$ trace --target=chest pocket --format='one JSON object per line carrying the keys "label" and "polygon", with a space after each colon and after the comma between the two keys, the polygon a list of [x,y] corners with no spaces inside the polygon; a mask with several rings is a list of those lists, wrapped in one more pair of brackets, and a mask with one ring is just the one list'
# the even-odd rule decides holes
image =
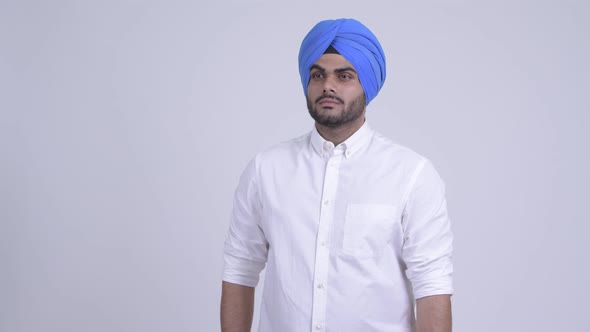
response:
{"label": "chest pocket", "polygon": [[379,256],[387,243],[392,237],[395,225],[400,222],[396,219],[397,211],[396,207],[392,205],[380,204],[349,204],[347,209],[344,226],[343,237],[342,250],[344,254],[351,255],[360,258],[367,258]]}

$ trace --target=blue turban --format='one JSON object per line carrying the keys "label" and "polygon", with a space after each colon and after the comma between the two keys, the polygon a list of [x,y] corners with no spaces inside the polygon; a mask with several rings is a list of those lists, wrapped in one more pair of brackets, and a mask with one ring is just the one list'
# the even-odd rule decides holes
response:
{"label": "blue turban", "polygon": [[299,55],[299,70],[305,96],[310,78],[310,68],[324,53],[329,46],[334,47],[347,61],[351,63],[357,72],[365,94],[367,105],[377,95],[385,80],[386,74],[385,56],[380,44],[374,34],[359,21],[352,19],[324,20],[315,25],[305,37],[301,45]]}

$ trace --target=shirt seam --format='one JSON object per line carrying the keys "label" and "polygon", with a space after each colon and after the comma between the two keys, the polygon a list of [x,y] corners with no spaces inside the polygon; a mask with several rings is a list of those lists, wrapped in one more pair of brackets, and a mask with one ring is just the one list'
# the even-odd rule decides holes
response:
{"label": "shirt seam", "polygon": [[423,157],[418,165],[415,170],[408,185],[408,188],[404,194],[402,200],[404,209],[403,209],[407,214],[407,206],[411,192],[413,191],[418,178],[418,177],[423,170],[427,162],[428,161],[424,158]]}
{"label": "shirt seam", "polygon": [[260,227],[262,223],[263,213],[263,202],[260,188],[258,184],[259,183],[258,179],[260,176],[260,171],[259,162],[260,154],[258,154],[254,159],[254,164],[255,170],[253,178],[250,180],[252,181],[254,186],[255,186],[256,194],[259,204],[260,209],[258,218],[257,222]]}

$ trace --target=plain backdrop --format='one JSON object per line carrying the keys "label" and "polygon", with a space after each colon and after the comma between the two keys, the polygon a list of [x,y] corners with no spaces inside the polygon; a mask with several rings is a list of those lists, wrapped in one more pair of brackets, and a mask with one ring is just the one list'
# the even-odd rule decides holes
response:
{"label": "plain backdrop", "polygon": [[455,240],[454,332],[536,331],[589,331],[590,266],[588,257],[590,165],[590,3],[586,1],[332,1],[326,0],[268,1],[122,1],[0,1],[0,332],[95,332],[218,331],[223,242],[227,231],[233,192],[243,167],[259,150],[312,130],[297,70],[297,55],[301,39],[318,20],[351,16],[365,23],[379,37],[387,57],[387,80],[379,96],[369,105],[368,120],[376,130],[430,158],[446,182]]}

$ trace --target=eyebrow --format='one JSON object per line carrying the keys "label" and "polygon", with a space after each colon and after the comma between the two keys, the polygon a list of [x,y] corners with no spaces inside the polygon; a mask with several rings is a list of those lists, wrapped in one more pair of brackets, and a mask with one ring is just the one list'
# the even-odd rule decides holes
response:
{"label": "eyebrow", "polygon": [[[335,73],[339,73],[349,71],[353,72],[353,73],[357,74],[356,70],[352,67],[349,66],[349,67],[338,68],[334,70]],[[310,69],[310,71],[311,71],[315,69],[319,70],[321,72],[326,72],[326,69],[316,64],[313,64]]]}
{"label": "eyebrow", "polygon": [[315,69],[320,70],[318,71],[324,72],[326,71],[325,68],[322,67],[316,64],[314,64],[310,67],[310,71],[311,71]]}
{"label": "eyebrow", "polygon": [[345,67],[343,68],[339,68],[334,70],[334,72],[339,73],[343,72],[350,71],[356,74],[357,73],[355,69],[352,67]]}

